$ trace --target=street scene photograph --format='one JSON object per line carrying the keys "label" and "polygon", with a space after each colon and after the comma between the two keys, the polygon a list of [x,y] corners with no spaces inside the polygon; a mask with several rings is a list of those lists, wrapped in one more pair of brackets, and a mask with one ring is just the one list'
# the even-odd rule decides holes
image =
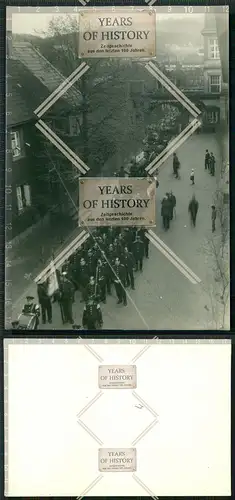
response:
{"label": "street scene photograph", "polygon": [[7,131],[6,172],[5,328],[9,330],[110,330],[202,331],[230,329],[229,204],[229,14],[228,6],[208,7],[177,7],[171,12],[165,7],[84,8],[73,7],[8,7],[6,33],[6,122]]}

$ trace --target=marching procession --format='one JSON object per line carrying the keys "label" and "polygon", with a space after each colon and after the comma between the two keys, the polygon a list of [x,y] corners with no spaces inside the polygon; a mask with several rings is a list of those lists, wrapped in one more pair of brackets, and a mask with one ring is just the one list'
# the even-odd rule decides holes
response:
{"label": "marching procession", "polygon": [[[89,239],[64,263],[61,270],[56,272],[58,287],[51,298],[49,291],[49,279],[37,283],[37,302],[33,296],[27,296],[26,303],[18,320],[12,322],[13,329],[38,329],[40,315],[42,319],[42,324],[53,324],[53,303],[58,302],[61,313],[61,323],[70,325],[75,330],[82,328],[88,330],[95,330],[103,327],[103,319],[101,304],[106,304],[107,295],[116,294],[118,304],[127,306],[127,288],[135,289],[136,272],[143,272],[143,259],[149,257],[149,243],[145,229],[109,227],[107,228],[96,228]],[[80,291],[81,297],[80,302],[83,306],[82,325],[74,325],[73,312],[76,291]],[[26,317],[31,317],[30,326],[26,326]]]}
{"label": "marching procession", "polygon": [[[76,330],[82,329],[91,330],[101,329],[103,325],[103,317],[101,305],[106,304],[107,296],[115,293],[118,304],[126,307],[128,303],[127,295],[128,289],[134,290],[137,273],[142,273],[144,258],[149,258],[149,240],[147,236],[147,229],[134,227],[124,228],[111,226],[106,228],[102,227],[96,228],[90,233],[91,237],[63,264],[61,268],[54,271],[55,281],[53,294],[50,290],[51,277],[37,282],[37,300],[31,296],[26,296],[26,302],[18,319],[12,322],[13,329],[30,329],[37,330],[40,326],[40,317],[43,325],[53,325],[53,303],[58,302],[61,315],[61,323]],[[169,230],[171,221],[176,217],[176,198],[172,191],[166,193],[161,202],[161,208],[162,226],[165,231]],[[127,177],[133,174],[135,168],[135,177],[146,176],[146,155],[137,165],[134,157],[127,168],[121,167],[118,173],[113,174],[118,177]],[[75,324],[73,316],[73,305],[75,301],[75,294],[78,290],[81,296],[80,303],[83,304],[82,325]],[[206,149],[204,164],[206,170],[213,176],[215,175],[215,156]],[[192,226],[195,227],[197,214],[199,206],[194,194],[188,206],[188,211],[190,215]],[[179,171],[181,164],[178,156],[174,152],[173,157],[173,176],[180,180]],[[215,232],[216,207],[212,205],[212,232]],[[158,175],[151,180],[159,187]],[[196,183],[190,174],[191,186]]]}

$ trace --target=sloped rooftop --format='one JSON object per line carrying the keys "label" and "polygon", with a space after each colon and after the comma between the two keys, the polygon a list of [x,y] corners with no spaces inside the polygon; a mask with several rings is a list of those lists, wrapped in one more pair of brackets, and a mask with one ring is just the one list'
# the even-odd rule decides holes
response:
{"label": "sloped rooftop", "polygon": [[[8,60],[7,67],[7,93],[12,95],[7,98],[7,111],[11,111],[12,115],[8,115],[7,126],[13,126],[36,118],[34,114],[34,110],[65,80],[64,76],[43,56],[28,42],[14,42],[12,49],[12,58]],[[81,95],[75,88],[71,87],[52,107],[54,113],[62,112],[72,108],[76,108],[82,99]]]}

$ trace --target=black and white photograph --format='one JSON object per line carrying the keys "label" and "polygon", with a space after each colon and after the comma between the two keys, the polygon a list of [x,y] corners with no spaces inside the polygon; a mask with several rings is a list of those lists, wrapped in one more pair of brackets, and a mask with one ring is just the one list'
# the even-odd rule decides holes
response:
{"label": "black and white photograph", "polygon": [[230,330],[229,209],[229,6],[159,7],[82,7],[74,7],[7,7],[6,34],[6,114],[7,124],[6,174],[5,329],[12,330],[116,330],[199,331]]}

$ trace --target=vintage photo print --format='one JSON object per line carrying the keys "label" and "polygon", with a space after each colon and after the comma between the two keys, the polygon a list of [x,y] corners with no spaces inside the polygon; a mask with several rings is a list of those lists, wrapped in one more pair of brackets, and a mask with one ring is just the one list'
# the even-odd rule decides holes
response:
{"label": "vintage photo print", "polygon": [[6,288],[5,319],[6,329],[27,330],[163,330],[226,330],[230,329],[229,208],[229,6],[198,6],[88,7],[80,4],[74,7],[7,7],[7,82],[6,219]]}
{"label": "vintage photo print", "polygon": [[[137,339],[136,344],[130,344],[128,339],[109,340],[97,339],[91,344],[89,339],[39,339],[8,339],[4,339],[5,395],[5,495],[13,498],[58,497],[146,497],[155,499],[163,497],[225,497],[231,495],[231,340],[221,339],[211,340],[167,340],[163,336],[161,340],[149,340],[149,344]],[[112,390],[109,385],[100,386],[100,377],[123,380],[123,370],[133,376],[133,362],[137,376],[135,387],[130,384],[128,388],[124,385]]]}

